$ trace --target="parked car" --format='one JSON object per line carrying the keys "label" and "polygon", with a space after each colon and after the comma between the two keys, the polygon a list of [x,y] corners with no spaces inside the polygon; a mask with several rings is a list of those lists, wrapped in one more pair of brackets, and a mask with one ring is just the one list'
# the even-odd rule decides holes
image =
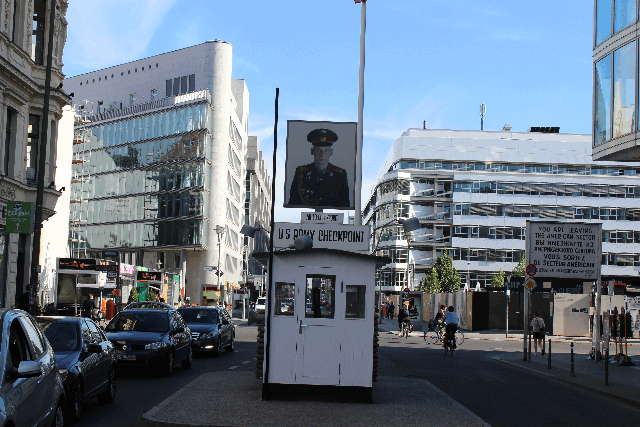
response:
{"label": "parked car", "polygon": [[0,425],[27,426],[62,426],[64,419],[65,396],[62,377],[64,374],[59,371],[54,351],[34,319],[24,311],[18,310],[0,309]]}
{"label": "parked car", "polygon": [[79,421],[83,406],[87,402],[96,396],[101,403],[105,404],[114,402],[116,392],[116,363],[114,346],[106,337],[102,331],[92,320],[74,317],[38,317],[37,320],[55,353],[59,368],[65,378],[64,385],[67,403],[65,413],[65,418],[74,422]]}
{"label": "parked car", "polygon": [[165,303],[154,301],[142,301],[140,302],[135,302],[128,304],[125,308],[125,310],[132,309],[155,309],[176,310],[172,305]]}
{"label": "parked car", "polygon": [[177,309],[191,331],[193,351],[212,352],[215,357],[219,357],[223,347],[228,352],[233,352],[234,348],[235,334],[235,327],[226,309],[219,307],[190,306]]}
{"label": "parked car", "polygon": [[266,297],[262,297],[258,298],[255,305],[255,309],[258,314],[263,314],[265,313]]}
{"label": "parked car", "polygon": [[179,314],[175,309],[136,309],[124,309],[114,317],[105,328],[105,334],[115,347],[117,363],[118,367],[139,367],[160,366],[164,375],[168,376],[172,375],[175,363],[181,362],[183,368],[188,369],[192,364],[191,332]]}

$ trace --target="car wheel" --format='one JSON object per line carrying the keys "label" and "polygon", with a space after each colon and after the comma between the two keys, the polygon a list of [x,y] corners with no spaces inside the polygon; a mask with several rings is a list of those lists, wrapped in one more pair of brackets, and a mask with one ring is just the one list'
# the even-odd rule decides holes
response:
{"label": "car wheel", "polygon": [[188,355],[186,359],[182,361],[181,366],[185,369],[189,369],[192,365],[193,355],[191,346],[189,345]]}
{"label": "car wheel", "polygon": [[234,351],[234,337],[232,334],[230,341],[230,342],[226,348],[225,347],[225,351],[229,353]]}
{"label": "car wheel", "polygon": [[55,412],[53,421],[51,425],[53,426],[51,427],[63,427],[64,423],[64,418],[63,409],[60,401],[58,404]]}
{"label": "car wheel", "polygon": [[102,393],[98,397],[99,402],[103,404],[107,404],[111,403],[115,400],[116,390],[116,379],[115,368],[111,368],[109,372],[108,377],[108,388]]}
{"label": "car wheel", "polygon": [[215,348],[213,354],[214,357],[220,357],[222,348],[221,347],[221,340],[219,337],[218,340],[216,344],[215,343]]}
{"label": "car wheel", "polygon": [[70,422],[74,423],[79,422],[82,411],[83,390],[81,384],[77,383],[74,388],[71,395],[68,400],[67,417]]}
{"label": "car wheel", "polygon": [[169,353],[167,362],[165,366],[164,373],[165,376],[171,376],[173,372],[174,358],[173,348]]}

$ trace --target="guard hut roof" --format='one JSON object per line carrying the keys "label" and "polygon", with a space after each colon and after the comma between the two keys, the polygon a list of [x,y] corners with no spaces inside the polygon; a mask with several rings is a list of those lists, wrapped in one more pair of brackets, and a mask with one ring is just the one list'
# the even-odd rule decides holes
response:
{"label": "guard hut roof", "polygon": [[[375,261],[378,267],[386,265],[392,262],[391,257],[373,255],[327,248],[313,248],[303,250],[287,249],[274,252],[274,256],[281,257],[285,257],[289,255],[298,255],[306,253],[313,254],[323,253],[348,256],[359,258],[363,258]],[[263,265],[267,266],[269,259],[269,252],[254,252],[251,256]]]}

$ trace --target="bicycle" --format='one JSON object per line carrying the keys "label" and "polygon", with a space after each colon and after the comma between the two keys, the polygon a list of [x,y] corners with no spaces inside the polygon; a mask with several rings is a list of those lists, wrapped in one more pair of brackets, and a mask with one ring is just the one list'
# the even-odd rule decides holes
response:
{"label": "bicycle", "polygon": [[448,354],[453,355],[454,350],[456,347],[456,340],[455,335],[453,335],[449,333],[445,333],[443,337],[443,347],[445,351],[445,354]]}
{"label": "bicycle", "polygon": [[411,332],[413,328],[411,324],[407,322],[403,322],[402,327],[400,334],[400,337],[403,337],[408,338],[408,333]]}
{"label": "bicycle", "polygon": [[[432,331],[428,331],[424,332],[423,338],[426,343],[436,344],[439,342],[443,341],[443,335],[444,337],[443,329],[437,328]],[[462,344],[465,338],[463,332],[458,328],[455,335],[456,340],[457,344]]]}

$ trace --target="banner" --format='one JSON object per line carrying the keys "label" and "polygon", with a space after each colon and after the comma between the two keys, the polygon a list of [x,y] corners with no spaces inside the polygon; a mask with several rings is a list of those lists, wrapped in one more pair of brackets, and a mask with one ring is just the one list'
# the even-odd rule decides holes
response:
{"label": "banner", "polygon": [[5,231],[9,233],[32,234],[33,230],[35,212],[35,203],[16,201],[7,201],[7,211]]}

